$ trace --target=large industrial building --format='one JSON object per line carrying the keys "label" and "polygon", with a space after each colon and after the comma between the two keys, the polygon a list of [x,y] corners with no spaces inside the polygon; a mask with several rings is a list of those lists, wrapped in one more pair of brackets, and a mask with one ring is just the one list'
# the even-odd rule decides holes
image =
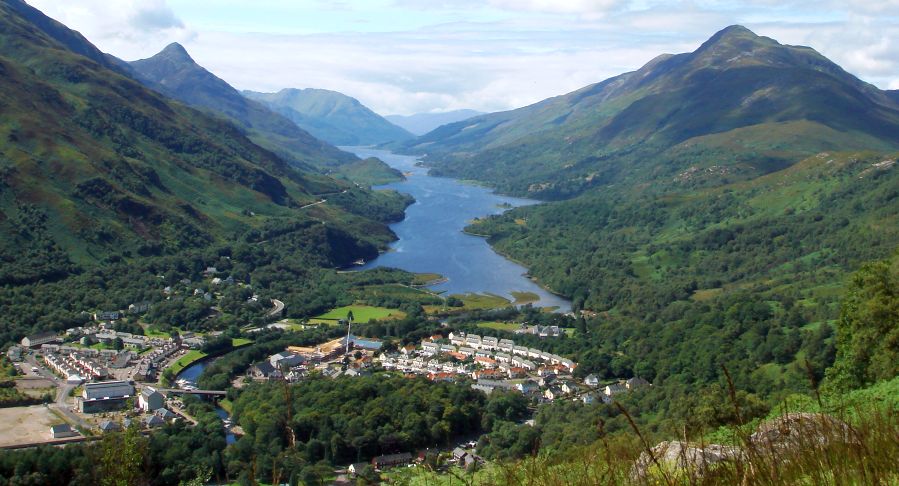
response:
{"label": "large industrial building", "polygon": [[77,401],[79,410],[84,413],[94,413],[123,408],[129,398],[134,398],[134,386],[130,383],[126,381],[107,381],[103,382],[88,383],[84,385],[82,395]]}

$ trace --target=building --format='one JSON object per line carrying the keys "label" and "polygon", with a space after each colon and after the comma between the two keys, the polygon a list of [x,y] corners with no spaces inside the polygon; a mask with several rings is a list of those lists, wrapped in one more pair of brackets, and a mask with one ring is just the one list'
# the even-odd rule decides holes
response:
{"label": "building", "polygon": [[383,342],[379,340],[373,339],[360,338],[355,336],[351,336],[351,340],[352,346],[356,349],[360,349],[370,351],[378,351],[383,347]]}
{"label": "building", "polygon": [[21,340],[22,346],[26,348],[35,348],[45,344],[53,343],[58,341],[58,336],[52,332],[45,332],[38,334],[27,336]]}
{"label": "building", "polygon": [[372,464],[376,470],[382,470],[389,467],[408,464],[412,461],[412,456],[409,452],[404,453],[384,455],[378,456],[372,459]]}
{"label": "building", "polygon": [[270,361],[261,361],[251,366],[247,373],[251,378],[258,379],[269,379],[276,376],[277,374],[278,378],[281,374],[280,370],[273,366]]}
{"label": "building", "polygon": [[100,432],[105,433],[114,432],[122,430],[122,427],[116,422],[109,420],[104,421],[100,422],[99,426]]}
{"label": "building", "polygon": [[149,428],[153,428],[158,427],[165,425],[165,420],[155,414],[145,417],[142,421],[145,427]]}
{"label": "building", "polygon": [[554,400],[562,397],[564,393],[560,387],[556,385],[551,385],[544,393],[544,397],[548,400]]}
{"label": "building", "polygon": [[521,392],[525,394],[529,394],[534,392],[539,391],[539,385],[535,381],[531,380],[525,380],[515,385],[517,389]]}
{"label": "building", "polygon": [[121,313],[117,311],[101,311],[93,314],[93,319],[96,321],[108,321],[117,320],[122,317]]}
{"label": "building", "polygon": [[627,388],[621,384],[615,383],[616,384],[607,385],[603,390],[604,395],[611,397],[618,394],[626,392]]}
{"label": "building", "polygon": [[141,314],[147,312],[150,308],[151,304],[148,302],[139,302],[137,303],[129,304],[128,311],[129,314]]}
{"label": "building", "polygon": [[144,387],[140,392],[138,404],[141,409],[145,412],[152,412],[164,407],[164,396],[154,388],[150,387]]}
{"label": "building", "polygon": [[625,382],[625,387],[629,390],[646,386],[650,386],[650,384],[647,380],[637,377],[629,379]]}
{"label": "building", "polygon": [[50,427],[50,435],[52,439],[58,439],[62,438],[73,437],[77,435],[77,432],[74,431],[69,424],[58,424]]}
{"label": "building", "polygon": [[134,387],[129,382],[123,381],[108,381],[106,382],[98,382],[85,384],[82,392],[82,396],[77,399],[78,409],[83,413],[93,413],[117,409],[124,407],[128,399],[133,398],[134,392]]}
{"label": "building", "polygon": [[288,351],[284,351],[270,356],[269,361],[273,368],[279,369],[288,368],[292,368],[304,363],[305,359],[298,354],[295,354]]}
{"label": "building", "polygon": [[357,476],[361,474],[365,467],[369,465],[368,463],[353,463],[348,468],[348,473],[352,476]]}
{"label": "building", "polygon": [[595,374],[591,374],[586,377],[585,376],[584,382],[587,386],[594,387],[600,386],[599,385],[599,379]]}

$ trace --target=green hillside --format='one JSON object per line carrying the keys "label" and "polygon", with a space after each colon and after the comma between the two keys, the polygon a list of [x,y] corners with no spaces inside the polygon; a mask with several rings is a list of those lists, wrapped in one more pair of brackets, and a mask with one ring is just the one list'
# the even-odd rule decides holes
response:
{"label": "green hillside", "polygon": [[759,37],[743,27],[735,26],[722,30],[692,53],[660,56],[637,71],[627,73],[577,91],[516,110],[486,115],[442,127],[403,146],[408,151],[425,154],[437,174],[484,180],[505,191],[545,199],[566,199],[592,188],[649,183],[660,190],[666,189],[677,175],[692,168],[720,173],[711,183],[750,179],[788,166],[818,152],[836,150],[896,150],[899,146],[899,107],[889,95],[855,78],[810,48],[782,45],[771,39]]}
{"label": "green hillside", "polygon": [[[408,199],[391,192],[374,192],[315,173],[304,172],[250,141],[231,123],[184,106],[76,52],[94,52],[92,46],[63,45],[54,39],[66,28],[16,0],[0,2],[0,141],[0,278],[4,341],[22,332],[49,324],[58,329],[87,306],[114,302],[117,308],[142,298],[159,295],[151,278],[161,265],[189,266],[180,270],[192,274],[205,263],[212,264],[228,244],[274,241],[276,246],[247,253],[247,273],[270,263],[276,254],[294,273],[291,282],[303,281],[295,273],[348,264],[358,258],[370,259],[394,236],[384,223],[401,218]],[[120,287],[102,290],[113,270]],[[64,37],[71,42],[88,42],[73,33]],[[164,258],[177,255],[178,264]],[[43,30],[52,25],[54,37]]]}
{"label": "green hillside", "polygon": [[356,99],[334,91],[311,89],[284,89],[276,93],[261,93],[250,91],[243,92],[248,98],[258,101],[291,120],[299,126],[319,138],[335,145],[346,146],[371,145],[408,140],[414,135],[393,124],[363,105]]}
{"label": "green hillside", "polygon": [[[352,214],[372,212],[365,200],[373,202],[394,197],[365,191],[344,206],[300,208],[321,199],[320,194],[338,194],[354,186],[321,175],[299,172],[279,157],[249,141],[234,125],[171,101],[136,82],[78,54],[55,41],[38,26],[54,23],[48,18],[38,25],[19,13],[24,8],[17,2],[4,2],[0,40],[0,84],[0,136],[4,142],[0,148],[0,223],[2,234],[3,283],[59,278],[80,264],[94,262],[113,255],[132,257],[169,253],[206,246],[237,232],[260,226],[272,217],[333,221],[338,229],[348,223],[366,226],[362,234],[373,243],[383,243],[393,237],[387,228]],[[28,15],[41,17],[34,9]]]}

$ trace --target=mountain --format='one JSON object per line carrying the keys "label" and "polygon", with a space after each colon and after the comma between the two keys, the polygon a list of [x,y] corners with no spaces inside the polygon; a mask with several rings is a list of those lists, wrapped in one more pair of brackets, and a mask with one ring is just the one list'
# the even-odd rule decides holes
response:
{"label": "mountain", "polygon": [[508,192],[548,199],[565,199],[593,187],[650,183],[659,190],[668,187],[677,175],[689,170],[709,171],[708,184],[750,179],[786,167],[810,155],[826,150],[899,149],[899,107],[891,96],[849,74],[811,48],[782,45],[772,39],[761,37],[738,25],[720,31],[692,53],[659,56],[640,69],[521,109],[481,116],[445,126],[405,144],[405,151],[427,154],[436,173],[485,180]]}
{"label": "mountain", "polygon": [[[172,254],[231,241],[237,235],[273,224],[305,229],[307,264],[339,265],[360,257],[369,258],[393,236],[383,222],[363,217],[393,200],[391,195],[373,193],[317,173],[300,171],[274,153],[252,142],[233,123],[175,102],[126,75],[82,37],[17,0],[5,0],[0,5],[0,175],[0,285],[56,281],[97,263]],[[324,194],[334,200],[321,205]]]}
{"label": "mountain", "polygon": [[889,90],[885,92],[887,96],[891,98],[894,102],[899,103],[899,90]]}
{"label": "mountain", "polygon": [[356,157],[317,139],[287,119],[273,112],[261,104],[247,99],[227,83],[197,64],[180,44],[172,43],[153,57],[131,62],[130,65],[141,81],[162,93],[184,102],[194,107],[210,111],[233,121],[245,131],[250,139],[290,161],[300,165],[332,168],[356,161]]}
{"label": "mountain", "polygon": [[356,99],[334,91],[311,89],[284,89],[276,93],[243,92],[246,97],[263,103],[314,135],[335,145],[371,145],[411,139],[414,135],[393,124],[363,105]]}
{"label": "mountain", "polygon": [[410,115],[388,115],[383,117],[392,123],[418,136],[423,135],[443,125],[466,120],[473,117],[485,114],[485,113],[467,109],[463,109],[439,113],[421,113]]}

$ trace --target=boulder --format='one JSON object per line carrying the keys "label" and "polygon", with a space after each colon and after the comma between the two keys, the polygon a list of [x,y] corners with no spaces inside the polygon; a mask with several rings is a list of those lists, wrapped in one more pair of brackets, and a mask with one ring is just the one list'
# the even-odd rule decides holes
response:
{"label": "boulder", "polygon": [[648,452],[643,452],[634,465],[631,471],[631,477],[635,480],[645,480],[650,470],[658,464],[667,471],[684,470],[695,476],[702,476],[709,467],[718,463],[735,460],[743,454],[739,447],[713,444],[695,444],[679,441],[664,441],[655,446]]}
{"label": "boulder", "polygon": [[858,434],[852,427],[840,420],[825,414],[815,413],[789,413],[764,423],[759,426],[756,432],[751,435],[750,440],[751,447],[775,451],[790,449],[813,447],[826,447],[836,443],[853,444],[859,443]]}

